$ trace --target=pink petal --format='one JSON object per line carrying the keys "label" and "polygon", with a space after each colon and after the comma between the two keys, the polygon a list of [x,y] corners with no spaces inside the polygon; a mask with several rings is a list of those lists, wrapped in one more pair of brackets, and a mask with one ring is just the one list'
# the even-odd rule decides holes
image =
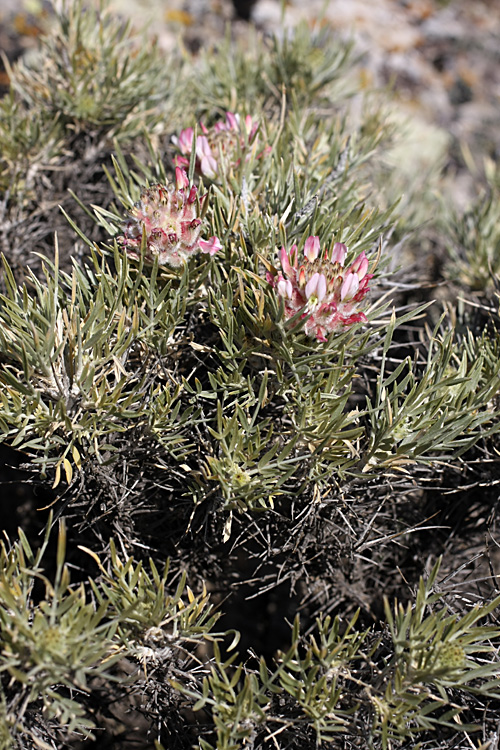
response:
{"label": "pink petal", "polygon": [[322,327],[318,326],[316,330],[316,339],[321,342],[323,343],[327,341],[327,339],[325,335],[325,331]]}
{"label": "pink petal", "polygon": [[176,155],[174,159],[174,165],[177,167],[189,167],[189,161],[185,156],[177,155]]}
{"label": "pink petal", "polygon": [[211,257],[217,252],[222,249],[222,246],[219,239],[215,236],[211,236],[208,241],[200,240],[199,245],[203,253],[209,253]]}
{"label": "pink petal", "polygon": [[253,118],[248,114],[245,119],[245,129],[247,133],[248,140],[251,144],[257,131],[259,127],[259,123],[257,122],[253,123]]}
{"label": "pink petal", "polygon": [[311,236],[307,238],[305,243],[304,252],[305,257],[311,262],[315,260],[318,256],[320,251],[320,244],[318,236]]}
{"label": "pink petal", "polygon": [[230,112],[226,112],[226,119],[228,127],[233,130],[239,130],[239,124],[238,119],[236,115]]}
{"label": "pink petal", "polygon": [[197,191],[197,187],[196,186],[192,186],[189,193],[187,200],[188,205],[189,204],[193,204],[196,200]]}
{"label": "pink petal", "polygon": [[[281,248],[280,257],[281,263],[284,273],[288,276],[292,275],[293,271],[292,267],[290,263],[289,256],[286,251],[284,247]],[[294,245],[290,252],[290,256],[295,248],[296,251],[296,246]]]}
{"label": "pink petal", "polygon": [[332,264],[336,262],[343,266],[345,261],[345,258],[347,253],[347,249],[345,244],[338,242],[334,244],[332,252],[331,260]]}
{"label": "pink petal", "polygon": [[325,297],[327,286],[327,282],[326,278],[324,274],[320,274],[317,286],[316,295],[319,302]]}
{"label": "pink petal", "polygon": [[347,301],[353,298],[357,292],[359,288],[359,280],[357,274],[349,272],[345,277],[341,289],[341,301]]}
{"label": "pink petal", "polygon": [[176,167],[175,171],[175,175],[176,189],[179,190],[189,186],[189,180],[187,175],[185,171],[179,167]]}
{"label": "pink petal", "polygon": [[192,147],[193,135],[193,128],[187,128],[181,131],[178,141],[178,145],[182,153],[185,154],[190,153]]}
{"label": "pink petal", "polygon": [[277,290],[280,296],[290,299],[292,298],[293,291],[293,287],[291,281],[287,279],[281,278],[277,284]]}
{"label": "pink petal", "polygon": [[310,299],[312,295],[315,295],[320,277],[320,274],[316,271],[307,283],[305,287],[305,294],[307,299]]}
{"label": "pink petal", "polygon": [[206,155],[201,158],[200,166],[200,170],[203,175],[211,179],[215,179],[217,175],[217,167],[218,165],[216,159],[210,155],[210,156]]}
{"label": "pink petal", "polygon": [[327,282],[324,274],[315,273],[311,278],[306,285],[305,290],[305,294],[308,301],[313,295],[316,302],[320,302],[325,297],[327,286]]}
{"label": "pink petal", "polygon": [[208,138],[204,135],[199,135],[196,140],[196,154],[199,159],[203,158],[203,157],[208,155],[212,155],[212,151],[208,141]]}
{"label": "pink petal", "polygon": [[359,281],[361,281],[366,275],[368,268],[369,262],[364,251],[360,253],[351,266],[350,271],[357,274]]}

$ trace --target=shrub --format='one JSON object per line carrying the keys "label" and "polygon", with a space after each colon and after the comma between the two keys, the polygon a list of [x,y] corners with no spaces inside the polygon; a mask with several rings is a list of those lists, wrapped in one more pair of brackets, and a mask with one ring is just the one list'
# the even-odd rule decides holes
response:
{"label": "shrub", "polygon": [[[445,275],[475,289],[474,307],[453,299],[435,314],[414,218],[426,210],[427,195],[414,194],[421,207],[409,218],[386,198],[405,177],[389,174],[381,156],[398,135],[372,100],[357,116],[350,108],[353,61],[341,41],[306,27],[247,51],[228,42],[178,64],[183,94],[158,50],[139,50],[131,57],[128,32],[120,22],[74,4],[62,9],[33,69],[22,62],[12,72],[12,90],[1,106],[24,125],[5,151],[6,217],[29,216],[38,197],[31,164],[59,158],[81,138],[99,146],[90,157],[94,199],[76,167],[67,176],[72,198],[65,200],[51,254],[30,269],[30,252],[41,249],[26,234],[5,257],[0,312],[0,435],[25,470],[24,508],[37,506],[29,484],[44,487],[61,529],[56,544],[52,514],[40,515],[43,535],[24,517],[18,540],[3,542],[0,584],[0,737],[4,747],[63,747],[93,738],[116,744],[138,738],[144,747],[161,742],[168,748],[311,747],[452,748],[481,727],[486,740],[496,729],[498,705],[498,632],[494,586],[462,590],[473,544],[495,530],[500,345],[491,226],[495,199],[465,220],[484,240],[481,253],[472,259],[469,232],[435,223],[444,251],[452,234],[460,248],[448,258]],[[37,152],[34,123],[52,135]],[[158,75],[163,76],[171,106],[154,89]],[[54,214],[39,205],[48,227]]]}

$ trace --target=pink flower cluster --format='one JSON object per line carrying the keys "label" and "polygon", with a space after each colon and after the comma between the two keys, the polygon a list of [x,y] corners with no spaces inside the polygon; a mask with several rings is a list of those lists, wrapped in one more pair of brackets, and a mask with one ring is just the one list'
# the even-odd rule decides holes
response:
{"label": "pink flower cluster", "polygon": [[299,319],[305,319],[305,332],[319,341],[326,341],[327,334],[366,320],[364,313],[360,311],[359,306],[369,289],[368,284],[373,275],[368,273],[368,260],[364,252],[360,253],[349,268],[343,268],[348,248],[342,243],[335,243],[330,253],[326,250],[320,255],[320,245],[318,236],[310,236],[305,243],[303,261],[299,264],[298,245],[293,245],[288,253],[285,248],[281,249],[281,261],[282,271],[275,274],[268,273],[267,278],[284,302],[285,318],[289,319],[301,312]]}
{"label": "pink flower cluster", "polygon": [[[247,149],[254,141],[258,128],[258,124],[253,122],[250,115],[246,116],[242,127],[239,115],[227,112],[225,122],[217,122],[212,128],[207,129],[204,124],[200,123],[202,134],[196,136],[196,172],[215,181],[224,168],[237,167],[240,162],[241,153]],[[193,145],[194,128],[187,128],[182,130],[178,138],[174,136],[172,140],[182,153],[175,158],[175,165],[186,168],[189,164]]]}
{"label": "pink flower cluster", "polygon": [[[168,265],[175,268],[184,265],[189,258],[200,252],[213,255],[221,249],[221,242],[215,235],[206,240],[201,238],[203,218],[206,212],[206,195],[198,198],[196,186],[191,185],[183,167],[189,166],[191,153],[194,145],[196,171],[214,181],[227,170],[238,166],[256,140],[258,127],[248,115],[242,124],[238,115],[227,111],[225,122],[218,122],[209,130],[201,123],[202,133],[194,138],[194,128],[185,128],[174,141],[180,152],[175,161],[175,185],[155,184],[143,191],[123,226],[123,233],[117,240],[131,258],[140,259],[142,252],[144,262],[152,264],[157,257],[159,265]],[[282,267],[279,271],[271,266],[266,278],[283,302],[285,317],[292,327],[302,320],[306,334],[322,342],[326,342],[328,334],[367,320],[360,306],[369,290],[368,284],[373,275],[368,272],[369,262],[364,252],[360,253],[349,267],[344,267],[347,251],[345,244],[336,242],[330,250],[321,251],[319,237],[310,235],[305,242],[302,258],[299,263],[299,251],[295,243],[288,252],[283,246],[280,257]]]}
{"label": "pink flower cluster", "polygon": [[181,266],[192,256],[200,252],[213,255],[222,248],[219,239],[213,236],[206,240],[200,239],[203,213],[201,209],[205,196],[198,200],[196,186],[190,186],[186,173],[177,166],[175,186],[154,184],[141,193],[140,199],[130,212],[130,217],[124,224],[123,235],[116,239],[129,256],[136,259],[140,259],[143,231],[146,238],[144,261],[151,265],[157,256],[160,265]]}

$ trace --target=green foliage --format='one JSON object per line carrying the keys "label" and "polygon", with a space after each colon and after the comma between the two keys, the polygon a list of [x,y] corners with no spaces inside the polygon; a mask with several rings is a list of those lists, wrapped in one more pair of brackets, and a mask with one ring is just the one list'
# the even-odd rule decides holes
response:
{"label": "green foliage", "polygon": [[[94,725],[86,718],[84,709],[71,693],[86,692],[92,679],[99,675],[110,677],[113,665],[119,657],[119,650],[111,648],[117,624],[106,617],[106,605],[96,606],[89,600],[82,585],[71,587],[68,568],[64,564],[65,532],[61,529],[58,546],[58,565],[54,582],[50,582],[43,574],[42,558],[48,542],[48,534],[39,550],[34,552],[22,532],[19,541],[9,549],[2,543],[1,551],[0,613],[3,649],[0,664],[0,674],[10,677],[10,685],[17,683],[19,691],[7,711],[7,717],[14,718],[13,731],[22,733],[24,715],[29,705],[40,701],[48,718],[56,718],[71,731],[77,730],[87,735]],[[37,603],[33,588],[39,581],[44,586],[45,594]]]}
{"label": "green foliage", "polygon": [[[373,256],[380,234],[391,220],[393,209],[383,212],[368,208],[355,188],[354,176],[376,144],[373,135],[352,145],[349,168],[341,164],[345,157],[336,125],[294,115],[286,125],[270,122],[266,131],[274,145],[267,156],[252,161],[223,188],[215,188],[206,200],[209,231],[225,240],[224,258],[188,265],[181,274],[154,267],[151,271],[128,261],[115,245],[99,251],[69,217],[70,224],[91,249],[93,265],[80,268],[75,264],[71,277],[46,260],[44,283],[33,277],[34,295],[19,287],[6,267],[7,292],[0,313],[4,328],[0,335],[6,363],[0,378],[5,385],[0,426],[6,439],[30,454],[45,473],[52,466],[54,487],[65,477],[69,485],[84,463],[114,461],[128,435],[135,434],[144,446],[157,442],[163,459],[168,456],[190,469],[186,494],[198,502],[216,494],[220,506],[228,510],[273,507],[275,497],[303,493],[313,480],[314,494],[358,459],[352,442],[361,437],[360,413],[349,408],[356,359],[370,351],[379,332],[360,329],[337,335],[322,348],[285,324],[278,302],[265,277],[265,268],[273,265],[279,241],[289,245],[316,230],[326,246],[333,236],[350,244],[350,258],[364,249]],[[119,206],[132,207],[145,182],[167,179],[161,157],[150,143],[151,165],[136,160],[132,170],[118,144],[113,174],[107,172]],[[96,219],[112,237],[120,233],[124,210],[116,206],[95,209]],[[213,342],[185,335],[186,324],[193,316],[210,321],[214,331]],[[306,143],[318,143],[318,161],[305,161]],[[196,445],[195,429],[204,436],[204,451],[193,461]],[[296,156],[284,147],[291,137],[304,145]],[[191,372],[171,361],[189,362],[197,354]],[[207,372],[202,359],[215,362]],[[369,317],[382,312],[375,306]]]}
{"label": "green foliage", "polygon": [[[218,617],[211,614],[212,609],[205,589],[201,596],[195,596],[189,587],[186,587],[186,573],[182,574],[174,595],[169,595],[166,590],[169,569],[168,562],[161,574],[150,560],[150,574],[145,570],[142,563],[135,564],[132,557],[123,562],[117,553],[114,543],[110,541],[109,571],[105,571],[96,554],[86,549],[96,560],[104,575],[98,583],[90,581],[96,602],[101,606],[106,606],[108,615],[118,621],[117,637],[123,641],[129,653],[134,653],[135,648],[139,647],[139,654],[144,650],[139,644],[152,640],[156,644],[176,644],[179,640],[188,638],[195,641],[209,634]],[[187,604],[182,597],[186,592],[188,599]]]}
{"label": "green foliage", "polygon": [[283,96],[291,101],[298,100],[304,108],[318,98],[329,96],[332,100],[339,99],[347,94],[346,77],[353,65],[352,46],[332,36],[326,29],[310,29],[305,23],[298,26],[293,34],[285,34],[265,41],[250,29],[248,46],[235,45],[229,38],[219,44],[216,50],[209,48],[203,51],[197,64],[191,90],[192,104],[199,116],[220,114],[237,109],[245,114],[269,108],[280,108]]}
{"label": "green foliage", "polygon": [[479,294],[490,296],[494,290],[498,288],[498,279],[500,272],[500,177],[491,168],[488,172],[488,188],[482,191],[469,208],[460,214],[454,213],[449,222],[449,232],[451,240],[449,247],[449,253],[452,261],[447,267],[447,276],[467,289]]}
{"label": "green foliage", "polygon": [[351,671],[355,671],[357,661],[363,658],[361,649],[367,638],[369,632],[356,630],[355,626],[357,615],[343,629],[339,619],[322,618],[317,621],[317,637],[311,636],[306,644],[302,647],[299,629],[299,619],[295,621],[292,636],[292,647],[279,659],[280,665],[278,678],[281,689],[291,696],[309,724],[313,727],[318,741],[332,741],[339,732],[345,733],[348,729],[356,707],[349,707],[343,698],[343,677],[347,677]]}
{"label": "green foliage", "polygon": [[353,46],[339,41],[334,43],[327,28],[310,30],[305,23],[298,26],[293,35],[283,34],[281,39],[273,38],[269,62],[269,81],[278,90],[282,89],[292,97],[297,98],[303,105],[328,93],[332,96],[333,85],[345,72],[348,64],[352,64],[351,55]]}
{"label": "green foliage", "polygon": [[37,170],[43,166],[48,167],[62,148],[62,134],[59,118],[44,112],[36,112],[29,109],[15,97],[13,91],[0,101],[0,193],[8,192],[13,196],[34,197],[34,184]]}
{"label": "green foliage", "polygon": [[[39,550],[33,550],[22,530],[16,544],[0,546],[0,623],[2,646],[0,661],[0,678],[2,682],[3,731],[6,737],[33,736],[27,720],[34,705],[42,710],[45,722],[55,721],[69,733],[75,732],[89,739],[96,724],[86,708],[86,699],[103,679],[113,682],[119,679],[116,670],[117,662],[127,657],[142,666],[167,644],[172,663],[180,651],[183,659],[187,644],[203,642],[209,635],[217,618],[212,615],[206,592],[197,597],[186,585],[186,575],[181,578],[173,595],[167,592],[168,564],[161,575],[151,560],[149,572],[132,558],[121,560],[112,543],[109,571],[105,570],[96,553],[89,551],[104,574],[98,579],[71,585],[69,568],[65,561],[66,533],[64,525],[60,526],[57,550],[57,565],[53,582],[45,575],[43,565],[49,542],[50,522]],[[131,674],[130,685],[138,676]]]}
{"label": "green foliage", "polygon": [[[183,312],[182,285],[171,295],[170,282],[163,288],[151,288],[149,280],[140,271],[130,275],[126,257],[116,255],[116,273],[111,273],[108,265],[94,256],[94,268],[79,269],[76,265],[71,277],[59,273],[57,265],[46,266],[46,284],[33,277],[35,295],[29,295],[26,287],[19,290],[6,264],[7,295],[2,308],[3,329],[2,334],[3,351],[7,361],[2,374],[3,389],[1,423],[4,434],[13,434],[13,444],[38,454],[43,472],[50,465],[57,465],[56,485],[63,465],[69,483],[72,476],[72,461],[80,470],[82,461],[93,455],[97,461],[104,461],[104,454],[114,451],[113,441],[117,435],[131,429],[145,417],[143,406],[146,401],[151,405],[149,421],[153,433],[161,431],[163,447],[173,450],[184,439],[178,435],[177,406],[178,391],[171,391],[168,385],[151,387],[147,373],[139,364],[141,355],[147,357],[149,343],[170,335]],[[192,415],[189,408],[180,422]],[[169,425],[174,433],[166,436]],[[158,328],[155,323],[160,316],[162,320]]]}
{"label": "green foliage", "polygon": [[154,45],[144,40],[134,39],[129,25],[113,17],[105,10],[87,6],[79,2],[64,2],[55,22],[56,30],[42,38],[42,48],[38,60],[31,63],[23,62],[17,64],[11,75],[12,86],[29,108],[47,116],[57,116],[63,125],[78,129],[90,126],[132,135],[145,125],[151,126],[155,121],[146,112],[159,101],[158,80],[165,76],[165,68]]}
{"label": "green foliage", "polygon": [[404,471],[406,466],[416,462],[432,462],[438,456],[459,455],[492,432],[498,432],[498,416],[493,400],[499,390],[498,372],[499,336],[486,333],[475,339],[470,330],[466,339],[457,345],[455,330],[448,327],[443,334],[438,323],[431,340],[425,365],[422,369],[407,357],[388,377],[383,376],[390,343],[386,337],[381,370],[378,380],[375,403],[367,402],[371,428],[364,472],[374,467]]}
{"label": "green foliage", "polygon": [[379,631],[356,629],[357,614],[349,623],[328,617],[317,619],[317,635],[301,637],[298,617],[294,623],[290,649],[279,655],[271,668],[262,658],[258,672],[234,664],[235,655],[224,662],[216,650],[215,662],[198,693],[178,685],[192,699],[197,699],[193,710],[208,709],[212,712],[217,735],[215,745],[200,737],[199,750],[235,750],[252,741],[258,743],[281,735],[281,741],[307,742],[312,730],[317,743],[332,742],[340,735],[344,738],[364,737],[368,747],[391,748],[410,738],[415,741],[424,730],[460,727],[461,732],[475,732],[481,727],[459,722],[465,707],[456,703],[457,690],[470,695],[479,694],[490,699],[500,699],[500,681],[496,656],[500,629],[480,624],[500,603],[500,597],[488,604],[476,606],[462,616],[451,614],[442,605],[442,594],[433,593],[440,565],[438,560],[426,581],[420,580],[415,601],[404,607],[396,602],[393,611],[387,601],[385,605],[386,622]]}
{"label": "green foliage", "polygon": [[[458,689],[471,694],[479,694],[492,698],[500,698],[500,680],[498,676],[497,645],[500,631],[497,627],[483,626],[479,623],[500,605],[500,596],[485,606],[476,606],[462,617],[448,613],[446,608],[434,609],[441,599],[440,593],[432,593],[439,569],[439,561],[431,572],[427,581],[420,580],[415,602],[404,607],[396,602],[392,611],[386,600],[385,612],[394,650],[382,671],[381,683],[386,685],[385,694],[373,701],[376,711],[374,731],[382,733],[383,747],[390,747],[390,741],[414,736],[422,730],[448,726],[455,728],[463,709],[455,703],[454,695]],[[479,727],[462,724],[462,731],[474,731]]]}
{"label": "green foliage", "polygon": [[[276,495],[317,493],[349,473],[400,470],[415,462],[426,463],[468,450],[479,439],[499,430],[493,400],[497,392],[498,335],[458,340],[452,329],[443,335],[435,329],[424,368],[407,358],[386,376],[386,359],[396,326],[418,316],[419,310],[367,330],[358,329],[334,336],[322,346],[285,325],[273,291],[256,271],[260,268],[245,245],[239,247],[237,265],[218,269],[213,260],[176,274],[157,268],[133,267],[115,247],[113,268],[94,252],[93,267],[75,268],[70,276],[47,263],[45,284],[32,277],[35,294],[17,286],[6,264],[7,295],[2,298],[0,338],[3,355],[0,426],[5,440],[31,454],[44,473],[51,467],[54,487],[64,475],[69,485],[82,464],[113,462],[126,435],[137,434],[145,445],[155,441],[164,456],[189,464],[188,492],[197,503],[217,491],[224,509],[272,507]],[[367,400],[367,410],[350,408],[358,358],[367,357],[386,332],[375,401]],[[213,326],[214,344],[185,336],[186,318],[204,312]],[[172,357],[192,358],[200,354],[214,362],[207,373],[194,359],[192,371],[172,367]],[[205,435],[205,452],[194,457],[197,428]],[[381,314],[376,307],[368,317]]]}
{"label": "green foliage", "polygon": [[[77,190],[82,197],[93,199],[100,195],[103,207],[110,200],[109,189],[102,185],[102,161],[108,157],[110,139],[115,138],[127,149],[141,154],[147,150],[143,134],[162,136],[183,106],[175,92],[184,67],[179,54],[172,64],[146,35],[137,35],[127,23],[111,14],[103,4],[98,10],[96,4],[63,0],[51,16],[50,30],[40,40],[39,49],[8,67],[11,90],[0,102],[0,150],[1,242],[12,258],[31,256],[27,264],[36,269],[32,252],[52,250],[53,236],[62,223],[58,205],[65,205],[70,199],[68,190]],[[70,266],[64,230],[61,234],[64,269]]]}

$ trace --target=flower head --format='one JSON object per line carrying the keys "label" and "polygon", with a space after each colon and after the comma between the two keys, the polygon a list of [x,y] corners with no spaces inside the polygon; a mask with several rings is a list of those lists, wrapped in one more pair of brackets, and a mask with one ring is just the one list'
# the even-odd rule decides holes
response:
{"label": "flower head", "polygon": [[[254,123],[251,116],[247,115],[242,124],[238,114],[227,112],[225,121],[218,122],[210,129],[206,128],[204,124],[200,123],[202,133],[196,137],[196,172],[215,181],[220,176],[221,170],[238,167],[241,159],[241,153],[254,143],[259,125]],[[189,166],[193,144],[194,128],[185,128],[178,137],[174,136],[172,140],[181,153],[175,157],[175,165],[182,167]]]}
{"label": "flower head", "polygon": [[326,341],[327,334],[366,320],[364,313],[358,308],[369,290],[368,283],[372,276],[368,272],[368,260],[364,252],[360,253],[349,268],[344,268],[347,249],[343,243],[335,243],[329,253],[326,249],[322,254],[318,236],[309,236],[304,245],[304,257],[300,265],[297,245],[293,245],[288,253],[285,247],[281,249],[280,257],[282,270],[276,274],[268,274],[267,278],[284,302],[285,316],[288,320],[301,312],[300,318],[305,319],[305,332],[320,341]]}
{"label": "flower head", "polygon": [[122,236],[118,237],[118,242],[126,251],[129,256],[140,259],[143,232],[146,240],[144,259],[146,263],[152,264],[156,256],[160,265],[181,266],[192,256],[200,252],[214,254],[222,248],[219,239],[214,236],[206,240],[201,239],[203,210],[202,205],[206,196],[198,199],[196,186],[190,186],[186,173],[177,166],[175,185],[154,184],[142,192],[139,200],[130,211],[130,218],[124,223]]}

